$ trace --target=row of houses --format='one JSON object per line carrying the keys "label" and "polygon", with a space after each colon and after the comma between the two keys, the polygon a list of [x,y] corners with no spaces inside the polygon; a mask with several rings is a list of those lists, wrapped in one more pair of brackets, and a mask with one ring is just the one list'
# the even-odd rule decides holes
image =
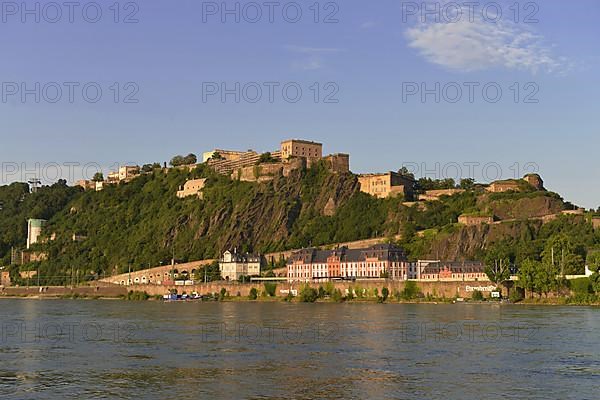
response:
{"label": "row of houses", "polygon": [[412,279],[426,281],[470,281],[487,280],[484,264],[478,261],[460,262],[450,262],[438,260],[429,260],[409,261],[403,249],[391,244],[378,244],[367,248],[355,249],[349,249],[345,247],[332,250],[322,250],[314,248],[304,249],[292,254],[287,263],[287,277],[289,282],[304,282],[384,278],[396,280],[407,280]]}

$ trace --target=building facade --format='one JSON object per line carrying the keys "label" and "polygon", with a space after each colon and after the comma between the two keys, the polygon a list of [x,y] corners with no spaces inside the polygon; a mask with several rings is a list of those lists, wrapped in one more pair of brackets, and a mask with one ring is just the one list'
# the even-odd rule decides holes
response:
{"label": "building facade", "polygon": [[281,142],[280,153],[281,151],[281,158],[286,159],[292,157],[303,157],[303,158],[319,160],[323,157],[322,154],[322,150],[323,144],[311,141],[295,139],[289,139]]}
{"label": "building facade", "polygon": [[458,217],[458,223],[468,226],[477,226],[483,224],[492,224],[494,221],[494,217],[490,215],[475,215],[463,214]]}
{"label": "building facade", "polygon": [[177,198],[184,198],[190,196],[197,196],[202,198],[202,192],[201,192],[205,185],[206,179],[195,179],[186,181],[184,185],[180,187],[177,193]]}
{"label": "building facade", "polygon": [[228,250],[223,253],[223,255],[219,261],[219,267],[221,275],[225,280],[238,280],[243,276],[260,276],[261,260],[261,256],[247,253],[238,253],[236,249],[232,251]]}
{"label": "building facade", "polygon": [[396,246],[389,244],[377,244],[367,248],[357,249],[349,249],[345,247],[333,250],[321,250],[313,248],[304,249],[292,254],[287,263],[287,276],[289,282],[301,282],[324,281],[339,279],[372,279],[386,277],[390,279],[401,280],[412,279],[416,272],[413,265],[407,259],[403,250]]}
{"label": "building facade", "polygon": [[443,196],[451,196],[465,192],[466,191],[462,189],[458,189],[454,188],[455,189],[446,189],[428,190],[418,196],[418,201],[434,201],[439,200]]}
{"label": "building facade", "polygon": [[476,261],[452,262],[436,260],[420,260],[416,262],[416,275],[415,279],[422,281],[487,281],[488,278],[485,272],[485,266],[482,262]]}
{"label": "building facade", "polygon": [[413,196],[414,180],[394,172],[387,172],[389,173],[373,174],[363,174],[358,177],[361,191],[379,198],[386,198],[401,195],[408,199]]}

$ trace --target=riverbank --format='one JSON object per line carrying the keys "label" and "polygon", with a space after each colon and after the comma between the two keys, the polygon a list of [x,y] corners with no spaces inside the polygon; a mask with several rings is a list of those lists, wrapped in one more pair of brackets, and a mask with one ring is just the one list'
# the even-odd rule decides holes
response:
{"label": "riverbank", "polygon": [[[490,293],[481,293],[477,288],[491,288],[483,283],[474,286],[473,282],[468,283],[458,282],[407,282],[328,283],[305,285],[284,283],[272,284],[246,284],[215,282],[207,285],[185,286],[116,286],[44,287],[8,287],[0,288],[0,298],[60,299],[125,300],[162,300],[164,294],[175,291],[179,294],[188,294],[197,293],[203,296],[203,301],[240,302],[278,302],[359,303],[439,304],[506,304],[490,297]],[[573,296],[569,297],[551,297],[519,299],[514,299],[508,304],[534,305],[583,306],[600,306],[600,300],[595,296]],[[471,289],[466,296],[459,295],[461,287]],[[445,295],[449,292],[454,294]]]}

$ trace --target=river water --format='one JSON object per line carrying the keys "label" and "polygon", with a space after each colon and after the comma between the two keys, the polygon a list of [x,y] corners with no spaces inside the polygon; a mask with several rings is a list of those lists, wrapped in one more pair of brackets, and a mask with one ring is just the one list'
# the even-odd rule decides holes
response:
{"label": "river water", "polygon": [[600,399],[600,309],[580,307],[542,307],[483,305],[317,304],[257,303],[171,303],[79,300],[48,300],[1,299],[0,304],[0,398],[28,399],[103,398],[144,399],[532,399]]}

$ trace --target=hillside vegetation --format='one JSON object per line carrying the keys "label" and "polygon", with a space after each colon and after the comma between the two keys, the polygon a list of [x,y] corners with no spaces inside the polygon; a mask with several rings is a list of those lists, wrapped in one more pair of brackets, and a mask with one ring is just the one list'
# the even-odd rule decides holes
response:
{"label": "hillside vegetation", "polygon": [[[33,250],[47,252],[48,260],[12,268],[12,272],[39,268],[45,284],[61,284],[74,269],[81,280],[104,274],[120,273],[170,262],[172,256],[181,261],[215,258],[225,249],[230,248],[261,253],[377,237],[404,236],[399,244],[405,247],[412,258],[430,257],[452,259],[484,258],[494,246],[510,246],[512,260],[521,260],[539,253],[549,239],[560,233],[572,234],[575,250],[583,258],[600,240],[588,221],[564,217],[543,226],[540,221],[527,221],[528,218],[557,212],[567,207],[559,196],[550,192],[486,194],[479,188],[436,201],[404,206],[402,198],[378,199],[360,192],[355,174],[331,174],[322,162],[308,169],[292,173],[289,177],[279,176],[267,183],[240,182],[214,173],[204,163],[189,173],[186,169],[155,169],[127,183],[108,187],[99,193],[66,186],[64,182],[42,188],[36,193],[28,193],[27,185],[21,184],[0,187],[0,258],[4,266],[10,264],[10,246],[24,248],[27,218],[42,218],[50,220],[44,232],[47,240],[53,233],[56,238],[34,246]],[[457,224],[458,216],[464,213],[489,213],[499,218],[515,220],[500,224],[465,227]],[[203,200],[196,197],[177,199],[176,192],[185,181],[192,178],[207,178]],[[333,212],[324,211],[333,204]],[[73,241],[74,233],[82,239]]]}

